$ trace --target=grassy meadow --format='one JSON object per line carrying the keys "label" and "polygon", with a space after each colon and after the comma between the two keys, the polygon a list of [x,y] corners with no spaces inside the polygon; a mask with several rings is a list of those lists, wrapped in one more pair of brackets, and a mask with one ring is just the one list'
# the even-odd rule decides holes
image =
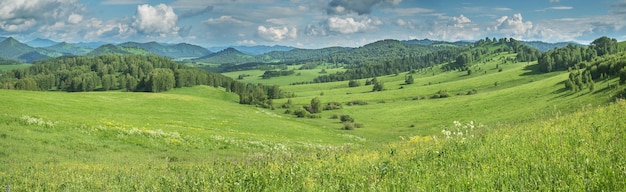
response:
{"label": "grassy meadow", "polygon": [[[250,74],[242,81],[281,85],[284,91],[294,93],[295,97],[273,101],[275,110],[237,104],[238,96],[220,89],[205,86],[177,89],[161,93],[93,92],[78,93],[0,90],[0,184],[13,191],[496,191],[550,191],[557,190],[586,191],[618,191],[626,188],[626,155],[624,139],[626,135],[625,101],[615,101],[614,95],[624,89],[615,78],[596,82],[595,89],[575,93],[565,90],[563,83],[568,77],[568,72],[535,73],[536,62],[512,63],[503,61],[515,54],[497,54],[476,63],[470,75],[465,71],[441,71],[438,66],[418,71],[413,75],[415,84],[404,85],[406,73],[376,78],[384,83],[385,91],[372,93],[372,85],[365,86],[365,79],[359,80],[362,86],[349,88],[347,81],[318,84],[289,85],[294,82],[311,81],[324,66],[311,70],[296,70],[294,75],[263,80],[259,77],[264,71],[242,71],[225,74],[235,78],[241,74]],[[341,102],[343,109],[323,111],[318,118],[301,118],[285,113],[281,105],[291,99],[289,110],[300,109],[316,97],[324,103]],[[333,115],[349,115],[365,127],[352,130],[342,130],[343,124]],[[445,89],[451,97],[432,99],[432,94]],[[346,105],[352,101],[364,101],[366,105]],[[344,69],[326,69],[329,74]]]}

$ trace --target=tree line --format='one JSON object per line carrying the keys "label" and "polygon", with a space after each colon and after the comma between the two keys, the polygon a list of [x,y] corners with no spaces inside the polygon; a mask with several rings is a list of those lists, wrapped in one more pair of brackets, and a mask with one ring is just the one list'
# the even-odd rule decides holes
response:
{"label": "tree line", "polygon": [[60,91],[77,92],[98,91],[119,90],[133,92],[160,92],[177,88],[204,85],[227,88],[226,90],[240,95],[240,104],[264,104],[269,99],[283,98],[283,94],[277,86],[266,86],[259,84],[247,84],[239,82],[220,74],[205,71],[200,69],[179,64],[166,57],[151,55],[147,56],[137,55],[102,55],[100,56],[68,56],[37,61],[30,67],[8,71],[0,75],[0,85],[5,89],[33,90],[38,91]]}
{"label": "tree line", "polygon": [[617,53],[619,50],[618,44],[616,39],[612,39],[605,36],[594,40],[589,46],[579,46],[571,44],[565,47],[551,50],[542,54],[538,60],[539,68],[541,72],[549,72],[562,70],[566,70],[584,62],[588,62],[597,57]]}

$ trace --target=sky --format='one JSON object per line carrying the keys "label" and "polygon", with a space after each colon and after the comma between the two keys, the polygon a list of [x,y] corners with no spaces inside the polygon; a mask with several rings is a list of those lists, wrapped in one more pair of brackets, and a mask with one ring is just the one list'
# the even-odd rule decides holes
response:
{"label": "sky", "polygon": [[516,1],[487,0],[277,0],[0,0],[0,36],[13,37],[24,42],[37,38],[45,38],[60,42],[93,42],[100,41],[112,43],[135,42],[189,43],[207,47],[240,45],[284,45],[302,48],[317,48],[333,46],[358,47],[381,39],[426,39],[450,41],[483,39],[487,37],[510,37],[520,40],[538,40],[548,42],[574,41],[585,44],[600,36],[607,36],[621,40],[626,40],[626,0],[538,0]]}

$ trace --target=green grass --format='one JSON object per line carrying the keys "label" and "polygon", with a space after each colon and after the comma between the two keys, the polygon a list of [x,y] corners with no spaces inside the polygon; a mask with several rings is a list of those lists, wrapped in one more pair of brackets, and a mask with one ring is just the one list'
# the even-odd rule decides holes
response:
{"label": "green grass", "polygon": [[[562,82],[568,78],[567,72],[535,73],[536,63],[503,63],[501,58],[515,56],[511,54],[495,55],[474,65],[472,76],[463,71],[442,71],[436,67],[419,71],[414,76],[415,84],[403,85],[406,73],[376,78],[385,83],[385,92],[371,92],[372,86],[348,88],[348,82],[299,85],[288,84],[302,80],[295,76],[280,77],[264,80],[247,77],[245,82],[278,82],[285,91],[296,93],[291,111],[306,105],[316,96],[323,102],[344,102],[343,109],[322,112],[319,119],[297,118],[293,115],[283,113],[284,109],[272,110],[237,104],[238,97],[221,89],[203,86],[177,89],[162,93],[97,92],[79,93],[0,90],[0,107],[0,185],[9,185],[13,191],[283,191],[549,191],[556,190],[587,191],[619,191],[626,187],[626,158],[623,138],[626,134],[625,101],[607,105],[624,86],[617,86],[617,78],[597,81],[593,93],[586,90],[575,93],[565,90]],[[331,115],[349,115],[366,127],[348,131],[341,130],[342,124]],[[448,90],[450,98],[429,99],[438,90]],[[368,105],[348,106],[344,103],[355,100],[367,101]],[[314,77],[321,69],[303,71],[301,76]],[[456,95],[473,89],[479,93],[471,95]],[[277,108],[288,99],[274,100]],[[227,74],[234,76],[244,73],[263,73],[246,71]],[[466,128],[471,121],[475,122],[474,129]],[[452,133],[451,138],[445,137],[446,130]],[[455,126],[452,121],[461,121],[461,125]]]}
{"label": "green grass", "polygon": [[328,69],[324,66],[319,66],[315,69],[305,70],[298,70],[302,65],[296,65],[294,66],[289,66],[289,70],[295,70],[295,73],[293,75],[277,77],[273,77],[269,79],[263,79],[261,76],[264,74],[265,70],[251,70],[223,73],[224,75],[232,78],[237,79],[239,75],[249,75],[249,77],[246,77],[240,81],[248,83],[260,83],[266,85],[277,85],[284,86],[289,85],[293,83],[306,82],[312,82],[314,78],[315,78],[321,75],[320,72],[323,68],[327,73],[334,73],[344,71],[346,70],[342,68],[328,68]]}
{"label": "green grass", "polygon": [[0,65],[0,72],[7,71],[9,71],[15,69],[25,68],[31,66],[31,64],[19,64],[17,65]]}
{"label": "green grass", "polygon": [[[193,153],[197,158],[192,161],[174,156],[196,152],[172,147],[159,152],[114,141],[130,136],[114,136],[92,141],[84,140],[89,133],[78,128],[72,129],[74,133],[62,133],[61,123],[48,127],[17,120],[5,122],[0,137],[3,157],[0,167],[0,183],[8,185],[15,191],[61,190],[66,191],[232,191],[282,191],[287,190],[310,191],[438,191],[525,191],[529,190],[548,191],[556,190],[581,191],[619,191],[626,187],[626,155],[624,139],[626,135],[626,118],[622,115],[626,105],[623,101],[613,105],[601,107],[587,107],[573,114],[510,126],[484,126],[463,122],[459,126],[449,125],[443,128],[453,132],[449,138],[442,134],[422,137],[416,136],[384,146],[365,149],[353,149],[348,145],[341,147],[321,147],[306,151],[275,151],[254,153],[242,158],[214,159],[212,153]],[[156,138],[139,138],[145,141]]]}

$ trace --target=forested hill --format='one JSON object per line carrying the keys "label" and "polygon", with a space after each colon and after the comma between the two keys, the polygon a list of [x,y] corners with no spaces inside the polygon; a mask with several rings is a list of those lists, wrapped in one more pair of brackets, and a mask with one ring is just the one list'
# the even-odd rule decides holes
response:
{"label": "forested hill", "polygon": [[231,91],[240,95],[240,104],[264,104],[270,100],[283,97],[280,89],[276,86],[270,87],[259,85],[242,83],[220,74],[208,72],[197,68],[190,67],[176,63],[168,58],[154,55],[147,56],[137,55],[102,55],[100,56],[68,56],[37,61],[34,65],[27,68],[16,69],[0,74],[0,88],[9,89],[51,91],[64,91],[75,92],[121,90],[126,91],[135,91],[158,92],[165,91],[175,88],[199,85],[208,85],[216,87],[224,87],[227,91]]}
{"label": "forested hill", "polygon": [[[344,72],[319,76],[313,80],[314,83],[349,80],[374,77],[421,69],[434,66],[434,65],[448,63],[443,66],[444,70],[468,70],[469,65],[479,60],[486,55],[504,52],[513,52],[518,53],[516,60],[521,61],[531,61],[536,60],[541,55],[538,50],[522,44],[518,41],[512,38],[502,38],[498,40],[487,38],[476,42],[470,46],[431,46],[427,49],[423,46],[403,49],[401,45],[391,41],[385,45],[396,48],[377,50],[384,52],[388,52],[392,50],[399,51],[397,55],[387,53],[387,57],[374,57],[373,59],[362,62],[358,60],[352,61],[341,61],[349,64],[350,68]],[[371,55],[377,51],[370,51]],[[362,53],[369,53],[364,51]]]}
{"label": "forested hill", "polygon": [[117,45],[121,47],[134,48],[140,48],[148,51],[158,55],[174,58],[181,58],[188,57],[195,58],[204,56],[212,53],[208,50],[199,46],[184,43],[169,45],[165,45],[160,43],[154,42],[141,43],[133,42],[127,42]]}

